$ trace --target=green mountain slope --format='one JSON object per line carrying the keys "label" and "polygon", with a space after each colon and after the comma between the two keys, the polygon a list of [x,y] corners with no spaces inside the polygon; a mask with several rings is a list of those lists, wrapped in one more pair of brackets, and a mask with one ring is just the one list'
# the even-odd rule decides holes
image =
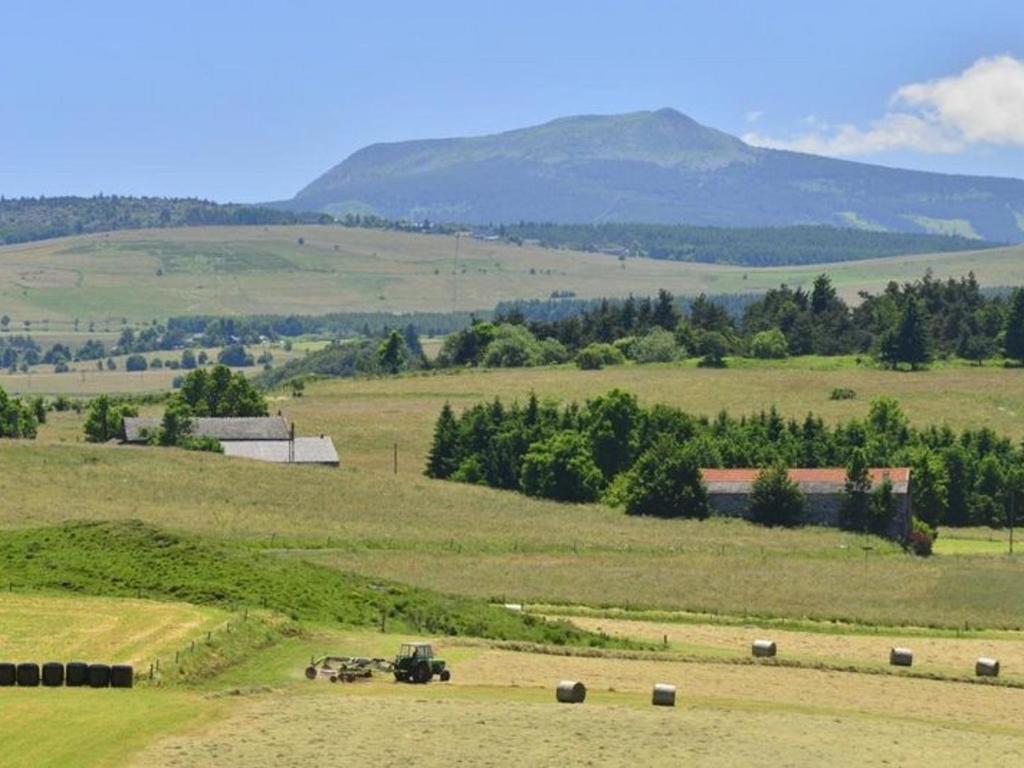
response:
{"label": "green mountain slope", "polygon": [[621,115],[567,117],[538,126],[488,136],[376,144],[358,151],[280,205],[293,210],[319,210],[334,213],[371,213],[385,217],[469,223],[547,221],[566,223],[619,222],[680,223],[727,226],[770,226],[821,224],[903,232],[950,234],[1006,242],[1024,241],[1024,180],[947,175],[903,170],[750,146],[735,137],[704,126],[671,109]]}

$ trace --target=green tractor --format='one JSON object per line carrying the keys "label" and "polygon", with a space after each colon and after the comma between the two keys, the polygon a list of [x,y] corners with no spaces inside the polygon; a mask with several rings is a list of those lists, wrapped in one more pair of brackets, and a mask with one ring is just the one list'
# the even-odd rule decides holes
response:
{"label": "green tractor", "polygon": [[450,670],[446,669],[446,662],[434,656],[432,645],[425,643],[407,643],[401,645],[400,650],[393,663],[393,673],[396,681],[400,682],[427,683],[437,676],[440,681],[447,682],[451,676]]}

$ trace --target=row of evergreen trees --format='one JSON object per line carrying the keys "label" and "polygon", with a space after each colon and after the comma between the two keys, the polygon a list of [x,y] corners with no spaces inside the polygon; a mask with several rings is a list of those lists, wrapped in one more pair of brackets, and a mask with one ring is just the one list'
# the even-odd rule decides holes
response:
{"label": "row of evergreen trees", "polygon": [[929,525],[1004,525],[1014,495],[1024,497],[1024,449],[986,429],[955,432],[948,427],[920,429],[911,427],[896,401],[882,397],[872,402],[867,417],[830,427],[811,413],[801,421],[781,417],[775,410],[737,419],[723,412],[713,419],[695,416],[669,406],[640,407],[635,396],[617,389],[582,404],[556,405],[531,395],[525,405],[496,401],[474,405],[458,416],[447,403],[439,415],[425,472],[428,476],[521,491],[533,496],[576,502],[602,501],[623,506],[631,513],[667,516],[703,516],[697,471],[702,467],[742,467],[911,466],[914,513]]}
{"label": "row of evergreen trees", "polygon": [[827,275],[819,275],[810,291],[783,286],[748,304],[738,319],[723,305],[702,295],[687,304],[686,312],[668,291],[661,290],[657,297],[604,300],[578,313],[548,320],[532,320],[514,306],[496,314],[493,322],[478,322],[448,338],[438,361],[441,366],[483,365],[514,366],[560,362],[577,357],[581,351],[594,345],[614,345],[624,356],[644,361],[666,360],[682,356],[700,356],[706,365],[721,365],[724,356],[784,357],[790,355],[872,354],[887,367],[922,367],[937,356],[958,356],[978,362],[998,354],[1024,362],[1024,289],[1018,289],[1008,296],[984,294],[972,275],[956,280],[938,281],[928,274],[922,280],[901,285],[892,282],[881,294],[862,294],[862,303],[852,308],[839,296]]}

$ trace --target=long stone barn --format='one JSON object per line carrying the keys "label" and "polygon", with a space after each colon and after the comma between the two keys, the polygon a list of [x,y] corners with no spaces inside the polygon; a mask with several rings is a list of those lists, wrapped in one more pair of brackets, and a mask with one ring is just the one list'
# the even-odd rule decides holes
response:
{"label": "long stone barn", "polygon": [[[822,468],[810,469],[798,468],[788,470],[790,479],[798,484],[805,497],[806,524],[838,527],[846,480],[846,468]],[[754,482],[760,473],[761,469],[718,469],[710,468],[701,470],[709,495],[709,500],[716,514],[726,516],[748,518],[750,511],[750,498]],[[873,488],[877,488],[887,477],[891,483],[896,510],[888,533],[892,538],[903,539],[909,534],[912,514],[910,495],[910,469],[906,467],[871,468],[869,472]]]}
{"label": "long stone barn", "polygon": [[[280,415],[267,417],[243,417],[225,418],[203,417],[192,419],[192,436],[216,439],[221,445],[226,456],[278,463],[307,464],[339,466],[339,458],[332,440],[329,436],[294,437],[292,426]],[[123,444],[145,445],[160,426],[160,419],[152,418],[128,417],[124,419]]]}

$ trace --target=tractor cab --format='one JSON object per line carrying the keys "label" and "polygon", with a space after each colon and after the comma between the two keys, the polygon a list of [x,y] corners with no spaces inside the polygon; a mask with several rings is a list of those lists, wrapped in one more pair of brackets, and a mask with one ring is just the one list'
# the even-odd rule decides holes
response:
{"label": "tractor cab", "polygon": [[442,681],[450,680],[450,671],[446,669],[446,662],[435,657],[432,645],[428,643],[405,643],[400,646],[399,653],[396,657],[393,666],[396,681],[403,682],[425,683],[430,681],[435,675]]}
{"label": "tractor cab", "polygon": [[400,659],[425,659],[429,660],[433,658],[433,650],[431,644],[423,643],[407,643],[401,645],[398,657]]}

